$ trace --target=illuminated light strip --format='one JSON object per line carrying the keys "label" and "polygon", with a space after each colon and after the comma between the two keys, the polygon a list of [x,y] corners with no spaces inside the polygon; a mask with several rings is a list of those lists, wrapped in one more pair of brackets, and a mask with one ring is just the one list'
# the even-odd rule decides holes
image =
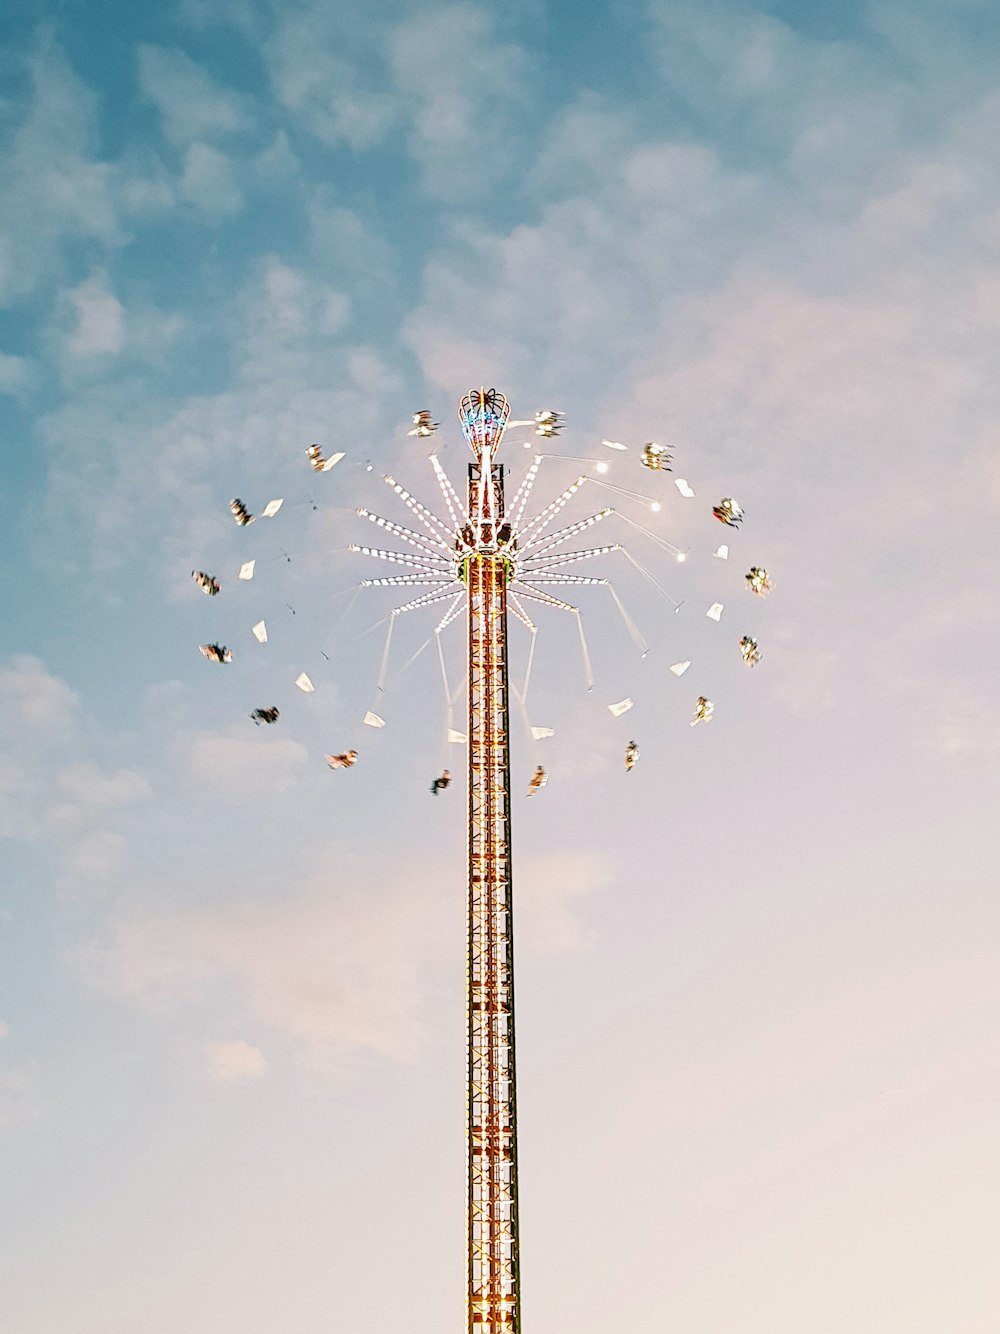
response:
{"label": "illuminated light strip", "polygon": [[[532,520],[527,525],[521,535],[522,547],[529,546],[537,539],[548,524],[588,479],[581,475],[562,493]],[[524,542],[533,531],[535,535],[530,542]]]}
{"label": "illuminated light strip", "polygon": [[443,521],[390,476],[386,475],[383,479],[417,517],[434,538],[436,543],[440,543],[446,551],[451,551],[455,535],[444,525]]}
{"label": "illuminated light strip", "polygon": [[[584,519],[575,522],[549,536],[542,545],[534,553],[533,558],[537,558],[569,538],[600,522],[610,515],[615,513],[614,508],[607,508]],[[534,545],[533,542],[528,544],[528,550]]]}
{"label": "illuminated light strip", "polygon": [[510,509],[509,515],[505,516],[505,519],[515,531],[522,518],[535,480],[541,465],[541,456],[536,456],[516,493]]}
{"label": "illuminated light strip", "polygon": [[[646,656],[649,650],[648,644],[624,606],[610,581],[603,579],[591,579],[580,576],[562,575],[554,574],[545,579],[539,578],[539,582],[562,584],[577,583],[606,586],[620,614],[630,636],[642,656]],[[577,608],[553,598],[531,585],[525,585],[519,578],[518,583],[518,591],[523,596],[543,601],[563,609],[578,612]],[[582,636],[582,621],[579,629]],[[526,586],[531,592],[523,591]]]}
{"label": "illuminated light strip", "polygon": [[[541,556],[529,557],[518,563],[518,568],[523,569],[532,577],[539,573],[579,560],[587,559],[624,550],[620,543],[558,554],[553,556]],[[537,566],[536,561],[540,562]]]}
{"label": "illuminated light strip", "polygon": [[455,597],[453,604],[436,628],[435,633],[439,634],[461,614],[464,596],[464,592],[459,592]]}
{"label": "illuminated light strip", "polygon": [[534,601],[576,614],[580,610],[571,604],[562,601],[518,579],[517,593],[522,598]]}
{"label": "illuminated light strip", "polygon": [[535,631],[537,628],[527,615],[524,609],[519,602],[514,592],[509,593],[509,604],[511,609],[521,622],[531,631]]}
{"label": "illuminated light strip", "polygon": [[374,548],[355,544],[350,544],[348,551],[402,565],[415,570],[433,570],[443,575],[450,574],[449,564],[439,556],[412,555],[406,553]]}
{"label": "illuminated light strip", "polygon": [[434,550],[421,535],[394,521],[375,514],[363,507],[359,507],[356,512],[359,516],[367,519],[377,526],[394,535],[402,538],[418,550],[428,555],[438,558]]}
{"label": "illuminated light strip", "polygon": [[539,584],[610,586],[609,582],[606,578],[556,573],[542,574],[532,574],[532,579]]}
{"label": "illuminated light strip", "polygon": [[449,587],[453,585],[454,581],[450,579],[442,579],[439,575],[425,574],[417,574],[361,580],[361,587],[419,586],[424,585],[435,585],[441,587]]}
{"label": "illuminated light strip", "polygon": [[459,497],[436,455],[431,455],[430,460],[447,507],[453,525],[456,530],[460,528],[469,521],[469,517],[461,503]]}
{"label": "illuminated light strip", "polygon": [[394,609],[395,614],[400,614],[445,600],[453,595],[449,588],[439,592],[428,592]]}
{"label": "illuminated light strip", "polygon": [[[606,554],[621,552],[629,562],[656,590],[676,611],[683,605],[682,600],[674,598],[654,576],[620,543],[609,546],[587,549],[576,552],[562,553],[549,558],[530,557],[517,567],[534,580],[561,565]],[[540,558],[542,563],[535,567],[532,562]]]}

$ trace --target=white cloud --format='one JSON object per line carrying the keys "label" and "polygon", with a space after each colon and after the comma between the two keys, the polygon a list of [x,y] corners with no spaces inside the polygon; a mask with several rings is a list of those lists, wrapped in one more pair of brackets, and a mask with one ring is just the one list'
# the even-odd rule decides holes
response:
{"label": "white cloud", "polygon": [[541,199],[575,196],[603,187],[609,173],[634,150],[640,135],[632,109],[586,89],[550,118],[545,127],[545,137],[524,177],[533,197]]}
{"label": "white cloud", "polygon": [[292,150],[287,135],[284,131],[279,131],[270,146],[257,155],[253,162],[260,176],[277,181],[284,181],[301,171],[301,163]]}
{"label": "white cloud", "polygon": [[0,353],[0,393],[12,394],[25,386],[28,376],[28,362],[24,357]]}
{"label": "white cloud", "polygon": [[[155,558],[158,569],[151,577],[165,581],[173,596],[188,595],[191,565],[224,558],[227,547],[217,522],[220,488],[229,497],[236,476],[242,489],[271,488],[277,475],[268,467],[277,455],[299,457],[305,442],[321,438],[333,425],[347,436],[384,434],[383,402],[351,386],[324,324],[329,316],[340,318],[346,310],[338,292],[320,282],[305,286],[305,313],[283,328],[269,321],[271,306],[263,278],[271,263],[265,260],[228,312],[236,373],[235,385],[221,393],[170,400],[137,392],[128,382],[100,384],[44,417],[39,426],[51,456],[48,510],[52,539],[46,550],[58,553],[70,514],[81,532],[83,561],[99,571],[120,570],[129,560]],[[78,463],[83,449],[91,465],[83,474]],[[151,530],[162,534],[153,551],[148,543]],[[170,525],[160,523],[165,505],[173,517]],[[136,451],[135,440],[144,440],[144,450]]]}
{"label": "white cloud", "polygon": [[260,1079],[267,1072],[268,1063],[259,1048],[242,1039],[206,1043],[204,1048],[206,1080],[212,1083],[228,1084]]}
{"label": "white cloud", "polygon": [[350,319],[351,303],[349,296],[343,293],[334,292],[325,297],[319,322],[319,327],[322,332],[331,335],[341,332]]}
{"label": "white cloud", "polygon": [[80,699],[62,679],[50,674],[39,659],[26,655],[20,655],[9,659],[7,665],[0,669],[0,711],[7,720],[32,731],[53,733],[70,728]]}
{"label": "white cloud", "polygon": [[[453,393],[455,380],[515,386],[526,409],[557,397],[576,408],[565,439],[583,442],[604,432],[620,439],[669,438],[697,487],[733,486],[750,513],[745,532],[778,581],[778,593],[759,613],[796,618],[795,636],[761,630],[765,661],[755,680],[791,715],[810,718],[910,679],[885,707],[910,708],[913,742],[982,762],[995,754],[996,732],[984,689],[961,692],[943,718],[911,681],[956,658],[969,679],[997,645],[988,616],[947,636],[924,633],[926,609],[985,594],[993,555],[984,527],[1000,496],[995,427],[1000,401],[994,369],[1000,343],[995,267],[1000,176],[985,140],[996,120],[995,97],[985,96],[934,122],[917,152],[898,109],[926,116],[923,85],[897,87],[867,58],[838,86],[851,46],[813,42],[768,19],[709,19],[694,6],[663,5],[678,45],[663,54],[673,88],[686,88],[702,114],[718,92],[741,135],[725,154],[629,123],[626,115],[591,97],[559,116],[528,180],[538,212],[505,229],[459,219],[425,265],[423,303],[406,319],[406,337],[431,385]],[[830,180],[790,191],[789,180],[824,176]],[[782,123],[786,90],[795,91],[790,125]],[[904,640],[895,628],[906,623],[922,629]]]}
{"label": "white cloud", "polygon": [[588,933],[580,918],[581,909],[588,899],[613,880],[612,872],[603,855],[584,851],[568,851],[526,857],[518,864],[517,907],[519,918],[519,940],[529,948],[544,951],[563,951],[581,948],[588,942]]}
{"label": "white cloud", "polygon": [[832,710],[838,702],[838,684],[845,676],[844,653],[836,648],[804,642],[794,634],[783,629],[769,640],[774,649],[769,655],[769,662],[776,679],[776,690],[785,709],[792,715],[799,718],[814,717],[818,714]]}
{"label": "white cloud", "polygon": [[323,282],[306,267],[294,267],[274,255],[262,257],[245,290],[237,301],[233,321],[233,335],[242,360],[242,377],[258,382],[264,377],[285,374],[289,379],[302,372],[322,346],[322,338],[339,333],[348,321],[351,311],[351,297]]}
{"label": "white cloud", "polygon": [[65,237],[84,237],[112,247],[122,243],[115,206],[116,172],[110,165],[97,161],[92,150],[96,134],[95,98],[69,67],[60,47],[44,33],[36,53],[29,62],[34,91],[24,119],[10,137],[8,149],[0,155],[0,176],[5,184],[0,198],[0,307],[31,292],[37,283],[58,272],[60,247]]}
{"label": "white cloud", "polygon": [[180,49],[143,45],[139,49],[139,81],[143,95],[155,104],[162,117],[165,137],[175,146],[183,148],[194,142],[244,132],[253,125],[253,108],[249,98],[231,90],[220,88],[207,72]]}
{"label": "white cloud", "polygon": [[239,212],[243,206],[243,197],[237,183],[232,161],[223,153],[209,144],[195,142],[187,149],[180,186],[182,196],[205,213],[226,216]]}
{"label": "white cloud", "polygon": [[106,885],[122,863],[128,848],[127,840],[117,832],[106,829],[91,829],[68,843],[62,851],[61,868],[70,881],[80,881],[95,885]]}
{"label": "white cloud", "polygon": [[189,322],[183,315],[148,306],[135,309],[130,308],[127,314],[127,336],[125,354],[131,362],[138,362],[153,366],[160,366],[175,346],[178,340],[189,327]]}
{"label": "white cloud", "polygon": [[7,723],[0,741],[0,836],[40,844],[52,851],[66,886],[82,880],[89,885],[107,883],[127,853],[127,842],[114,826],[122,822],[122,812],[150,798],[150,787],[145,777],[132,769],[106,770],[89,760],[71,758],[87,721],[80,718],[79,698],[63,681],[47,672],[40,660],[23,656],[10,659],[0,670],[0,712]]}
{"label": "white cloud", "polygon": [[123,211],[134,221],[140,222],[166,214],[176,203],[176,184],[168,175],[162,163],[158,159],[147,160],[143,158],[135,162],[126,161],[118,193]]}
{"label": "white cloud", "polygon": [[353,289],[359,289],[368,283],[383,287],[394,271],[396,262],[390,247],[356,212],[331,202],[328,191],[320,190],[311,198],[308,209],[310,258],[314,267],[324,274],[332,268],[340,275],[349,275]]}
{"label": "white cloud", "polygon": [[369,876],[338,853],[325,853],[318,858],[319,869],[299,893],[282,895],[281,902],[243,896],[239,902],[162,909],[123,907],[106,941],[88,949],[82,959],[90,976],[106,989],[158,1011],[194,1004],[207,1013],[235,990],[253,1021],[266,1024],[305,1055],[365,1048],[400,1059],[411,1055],[418,1036],[418,974],[434,951],[426,939],[433,920],[427,892],[408,878],[404,891],[374,892]]}
{"label": "white cloud", "polygon": [[66,343],[68,355],[75,360],[84,360],[96,357],[117,355],[122,349],[125,330],[125,313],[122,304],[109,289],[107,273],[99,272],[66,295],[72,308],[75,325]]}
{"label": "white cloud", "polygon": [[181,744],[182,757],[189,777],[201,787],[228,801],[240,803],[246,798],[284,790],[293,783],[308,761],[308,753],[304,747],[286,738],[272,736],[265,732],[234,726],[224,733],[200,733],[186,738]]}
{"label": "white cloud", "polygon": [[855,143],[855,158],[865,162],[871,147],[883,148],[887,131],[891,134],[901,85],[893,76],[892,63],[882,61],[875,47],[809,37],[778,18],[757,12],[739,13],[719,2],[694,4],[679,0],[654,0],[650,7],[659,62],[671,91],[707,117],[739,116],[734,132],[767,149],[779,148],[801,164],[822,154],[830,167],[846,154],[848,129],[868,123],[872,131],[866,144]]}
{"label": "white cloud", "polygon": [[275,258],[268,263],[263,275],[267,309],[266,320],[275,324],[279,336],[299,335],[304,331],[306,314],[304,308],[304,298],[308,288],[305,278]]}
{"label": "white cloud", "polygon": [[33,1081],[27,1072],[23,1070],[0,1071],[0,1130],[33,1119],[38,1110],[36,1090]]}
{"label": "white cloud", "polygon": [[39,837],[44,827],[41,814],[42,794],[37,774],[13,754],[0,752],[0,836],[29,841]]}
{"label": "white cloud", "polygon": [[307,18],[297,17],[285,20],[264,48],[276,100],[295,114],[299,122],[325,143],[345,143],[358,152],[378,144],[399,117],[399,101],[390,90],[371,86],[378,78],[379,62],[376,44],[361,58],[343,56],[344,38],[317,13]]}
{"label": "white cloud", "polygon": [[80,285],[62,294],[50,331],[51,342],[59,355],[64,379],[71,387],[87,380],[107,380],[109,368],[115,362],[131,366],[161,364],[186,325],[180,316],[147,305],[127,309],[112,290],[107,273],[99,269]]}
{"label": "white cloud", "polygon": [[410,150],[423,169],[426,189],[451,201],[466,197],[470,187],[469,173],[486,170],[490,191],[499,189],[515,159],[515,109],[522,110],[530,92],[533,67],[525,52],[500,36],[490,10],[461,5],[418,10],[394,31],[390,40],[392,73],[410,124]]}
{"label": "white cloud", "polygon": [[59,773],[56,780],[58,789],[72,800],[85,807],[119,807],[147,799],[150,794],[149,785],[145,777],[133,770],[125,769],[112,772],[104,772],[91,762],[79,761],[68,766]]}
{"label": "white cloud", "polygon": [[955,761],[983,759],[994,760],[1000,755],[1000,709],[978,696],[976,691],[964,688],[956,681],[949,692],[936,700],[936,719],[932,722],[928,739],[931,748],[947,759]]}
{"label": "white cloud", "polygon": [[391,393],[399,389],[401,381],[390,361],[372,347],[357,347],[350,352],[347,359],[347,368],[351,383],[363,393],[374,395],[380,393]]}
{"label": "white cloud", "polygon": [[4,1021],[0,1020],[0,1040],[6,1039],[9,1035],[10,1031],[8,1024]]}
{"label": "white cloud", "polygon": [[97,884],[109,881],[124,859],[128,848],[127,839],[106,824],[115,820],[114,812],[150,799],[151,791],[146,779],[134,770],[103,771],[90,761],[78,761],[57,771],[54,782],[47,777],[37,784],[50,797],[54,789],[59,798],[44,802],[44,827],[48,840],[61,843],[61,869],[68,879]]}
{"label": "white cloud", "polygon": [[179,17],[183,23],[196,30],[212,30],[230,25],[243,32],[253,40],[257,40],[260,10],[254,0],[181,0],[178,10]]}

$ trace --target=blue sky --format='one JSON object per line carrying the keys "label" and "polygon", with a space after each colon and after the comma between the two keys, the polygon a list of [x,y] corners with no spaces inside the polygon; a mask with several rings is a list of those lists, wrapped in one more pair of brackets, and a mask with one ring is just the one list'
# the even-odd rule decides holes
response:
{"label": "blue sky", "polygon": [[[558,453],[597,460],[603,437],[632,443],[607,478],[664,501],[620,508],[690,554],[683,567],[627,525],[613,534],[685,605],[676,616],[619,556],[607,572],[651,645],[642,660],[603,591],[580,590],[598,682],[586,692],[573,627],[540,613],[529,722],[556,730],[536,744],[516,718],[515,786],[543,761],[551,782],[515,824],[524,1307],[531,1328],[762,1334],[994,1334],[999,1060],[995,848],[1000,718],[995,682],[1000,314],[1000,19],[989,4],[623,4],[181,3],[158,6],[8,3],[0,20],[0,896],[0,1293],[11,1334],[356,1330],[460,1328],[463,1301],[464,827],[461,783],[432,803],[428,782],[450,758],[437,668],[428,617],[399,618],[388,691],[375,691],[389,601],[344,546],[371,539],[354,507],[407,517],[378,479],[387,472],[434,504],[427,446],[405,434],[418,407],[434,411],[441,460],[459,486],[466,462],[454,408],[469,385],[497,384],[520,417],[550,405],[568,414]],[[711,504],[730,493],[748,510],[727,565],[715,560]],[[638,467],[636,444],[666,441],[696,498]],[[231,497],[286,500],[277,518],[239,531],[226,510]],[[568,484],[578,465],[548,459],[538,481],[539,505]],[[755,560],[773,572],[775,593],[757,605],[739,585]],[[303,450],[313,440],[347,456],[329,475],[311,474]],[[232,667],[214,668],[195,648],[220,635],[237,650]],[[765,661],[749,674],[733,647],[741,632],[758,634]],[[322,754],[356,744],[362,758],[350,773],[326,771]],[[190,581],[192,567],[219,574],[224,593],[210,601]],[[716,700],[712,727],[687,727],[694,695]],[[277,703],[279,726],[253,729],[249,708]],[[643,757],[626,782],[620,754],[633,734]],[[453,627],[447,666],[461,682],[461,628]],[[512,440],[507,462],[517,478],[532,457]],[[616,721],[604,706],[629,694],[636,709]],[[513,629],[515,673],[523,672],[527,637]],[[256,646],[248,628],[263,615],[271,642]],[[374,705],[388,726],[360,727]]]}

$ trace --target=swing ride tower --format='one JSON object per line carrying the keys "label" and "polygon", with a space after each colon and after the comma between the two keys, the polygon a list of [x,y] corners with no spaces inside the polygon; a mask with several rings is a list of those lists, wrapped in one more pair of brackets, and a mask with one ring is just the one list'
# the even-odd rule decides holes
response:
{"label": "swing ride tower", "polygon": [[[549,592],[575,586],[606,586],[634,638],[639,635],[608,580],[565,570],[566,566],[619,551],[632,560],[620,543],[567,551],[565,543],[617,512],[609,506],[550,532],[556,518],[587,481],[636,499],[636,494],[581,474],[530,519],[524,515],[544,455],[536,455],[510,503],[504,500],[504,468],[496,459],[507,428],[528,426],[544,439],[555,435],[560,414],[547,410],[526,421],[510,422],[507,400],[496,389],[471,389],[459,403],[460,426],[472,453],[464,506],[435,453],[429,456],[449,515],[446,522],[389,475],[384,480],[425,530],[423,534],[362,507],[357,514],[407,544],[408,552],[353,544],[349,550],[404,567],[408,573],[362,580],[362,587],[425,587],[426,591],[390,611],[377,692],[383,692],[393,628],[397,616],[447,601],[450,605],[435,630],[448,714],[448,739],[468,743],[467,1096],[467,1334],[521,1334],[520,1299],[509,746],[508,609],[532,635],[524,681],[516,693],[521,708],[526,704],[536,628],[522,603],[526,600],[571,614],[576,619],[588,689],[594,682],[579,609]],[[467,735],[451,732],[451,697],[441,644],[441,632],[463,613],[467,616],[468,688]],[[435,428],[420,413],[414,435],[428,434]],[[382,727],[384,721],[371,711],[365,723]],[[531,729],[533,737],[552,735],[548,729]]]}
{"label": "swing ride tower", "polygon": [[[649,649],[608,578],[582,574],[570,566],[604,556],[621,555],[677,612],[682,606],[620,542],[571,550],[566,544],[614,515],[681,562],[686,553],[624,512],[609,506],[550,531],[558,516],[586,484],[660,511],[661,500],[606,481],[606,461],[537,452],[508,504],[498,452],[508,429],[526,427],[544,441],[558,434],[562,414],[546,408],[525,421],[510,421],[507,400],[497,390],[481,388],[468,391],[458,407],[461,429],[471,451],[466,503],[461,500],[434,450],[427,456],[441,491],[447,517],[432,511],[388,474],[382,479],[415,518],[422,532],[360,506],[355,513],[404,543],[406,551],[351,543],[347,550],[401,567],[406,572],[361,580],[361,587],[425,589],[390,611],[375,698],[384,693],[393,627],[400,614],[449,603],[435,630],[446,708],[446,741],[468,745],[467,1082],[467,1334],[521,1334],[509,731],[511,692],[534,741],[554,734],[551,728],[530,726],[527,703],[537,629],[523,603],[535,603],[575,617],[588,691],[595,683],[579,608],[555,595],[576,587],[605,587],[642,657]],[[452,707],[457,698],[449,685],[441,634],[464,613],[467,620],[467,734],[452,731]],[[541,509],[526,515],[534,482],[545,458],[591,466]],[[508,611],[531,635],[524,677],[511,689],[508,668]],[[653,471],[669,471],[667,450],[648,441],[640,463]],[[772,586],[765,569],[753,566],[745,579],[752,592],[763,598]],[[729,497],[711,511],[732,528],[742,519],[742,509]],[[414,414],[412,436],[425,439],[438,427],[427,410]],[[325,460],[316,444],[307,451],[314,469],[326,472],[345,455],[338,453]],[[744,661],[752,667],[759,657],[755,638],[739,640]],[[711,719],[712,702],[699,695],[692,725]],[[253,519],[238,500],[230,506],[241,528]],[[363,724],[378,728],[386,725],[372,704]],[[616,718],[633,706],[630,698],[606,706]],[[544,769],[538,765],[528,796],[545,783]],[[717,601],[705,615],[718,623],[724,606]],[[668,669],[679,678],[692,664],[682,660]],[[695,495],[686,480],[674,482],[684,498]],[[268,640],[263,620],[252,628],[260,643]],[[303,672],[294,684],[307,692],[315,688]],[[281,499],[266,505],[261,517],[276,515]],[[635,760],[635,742],[626,748],[626,770]],[[626,445],[605,439],[601,444],[620,452]],[[206,644],[201,651],[217,650],[220,662],[228,650]],[[444,773],[431,790],[448,786]],[[714,554],[727,560],[728,546]],[[195,579],[217,584],[202,573]]]}
{"label": "swing ride tower", "polygon": [[461,571],[467,590],[468,646],[468,764],[467,1160],[467,1334],[520,1334],[520,1309],[510,808],[509,719],[507,644],[507,586],[511,571],[511,528],[504,520],[503,467],[495,459],[509,415],[506,399],[494,390],[471,390],[459,407],[463,432],[475,458],[469,466],[467,548]]}

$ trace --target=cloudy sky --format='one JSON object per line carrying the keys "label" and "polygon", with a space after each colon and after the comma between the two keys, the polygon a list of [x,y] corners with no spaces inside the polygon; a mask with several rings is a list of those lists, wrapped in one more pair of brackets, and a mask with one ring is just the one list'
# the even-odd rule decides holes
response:
{"label": "cloudy sky", "polygon": [[[550,405],[568,417],[535,488],[540,506],[603,454],[612,483],[662,500],[662,509],[585,485],[566,515],[619,508],[601,529],[683,606],[677,613],[621,554],[599,562],[650,648],[644,659],[605,589],[578,589],[597,680],[588,693],[572,619],[541,609],[530,695],[514,720],[523,1302],[526,1330],[746,1334],[995,1334],[1000,1299],[1000,1032],[995,827],[1000,787],[996,530],[1000,509],[1000,16],[987,1],[760,5],[749,0],[500,0],[489,6],[386,0],[168,0],[163,5],[7,0],[0,21],[0,1305],[9,1334],[304,1334],[461,1329],[464,1299],[464,782],[432,800],[430,778],[465,752],[442,741],[447,718],[430,613],[399,618],[382,694],[376,688],[391,592],[359,589],[362,504],[406,522],[385,472],[440,509],[427,456],[432,445],[460,488],[467,458],[454,408],[469,385],[497,384],[521,418]],[[666,442],[695,498],[638,466],[637,444]],[[723,564],[710,505],[728,493],[748,512]],[[239,530],[226,509],[233,495],[282,513]],[[747,564],[766,563],[777,587],[765,603],[740,587]],[[406,437],[411,413],[427,407],[443,425],[430,443]],[[461,717],[461,624],[443,639]],[[314,440],[345,460],[315,476],[302,451]],[[741,633],[758,635],[765,660],[750,673],[735,647]],[[697,693],[715,700],[711,727],[687,726]],[[331,774],[321,757],[354,745],[356,769]],[[538,761],[551,781],[530,804],[521,793]],[[515,480],[531,461],[520,434],[506,453]],[[196,652],[216,638],[235,650],[224,668]],[[527,632],[513,627],[514,679],[526,670]],[[192,567],[221,578],[218,599],[198,592]],[[279,725],[254,729],[248,711],[275,703]],[[643,757],[626,777],[621,751],[634,735]],[[681,567],[637,523],[689,553]],[[636,708],[615,720],[605,706],[628,695]],[[556,732],[532,744],[525,722]]]}

